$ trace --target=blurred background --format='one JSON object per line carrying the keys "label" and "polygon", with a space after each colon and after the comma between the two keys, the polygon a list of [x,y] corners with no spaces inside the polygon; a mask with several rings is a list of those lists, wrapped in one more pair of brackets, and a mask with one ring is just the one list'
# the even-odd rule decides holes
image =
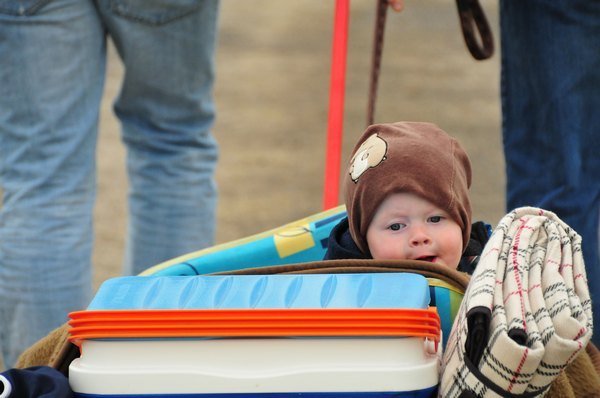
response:
{"label": "blurred background", "polygon": [[[220,145],[220,159],[217,176],[220,194],[217,231],[217,244],[274,228],[320,211],[322,207],[331,53],[335,1],[272,1],[256,2],[222,1],[221,6],[216,88],[217,118],[214,133]],[[495,225],[504,213],[504,169],[500,131],[498,18],[496,2],[484,2],[485,11],[495,35],[497,49],[493,59],[475,62],[464,44],[455,3],[450,0],[407,0],[403,13],[388,12],[375,122],[391,122],[403,120],[432,122],[460,140],[471,158],[474,175],[472,190],[473,218]],[[117,122],[112,112],[112,104],[119,90],[123,69],[111,46],[101,118],[98,160],[98,194],[95,215],[94,287],[108,278],[120,275],[127,215],[126,202],[127,185],[124,162],[125,155]],[[365,127],[375,10],[375,1],[351,0],[350,11],[342,164]]]}

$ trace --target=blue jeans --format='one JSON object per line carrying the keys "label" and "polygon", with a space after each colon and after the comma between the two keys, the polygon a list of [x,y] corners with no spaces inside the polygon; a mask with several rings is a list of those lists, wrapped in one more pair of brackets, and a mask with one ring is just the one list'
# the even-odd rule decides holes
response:
{"label": "blue jeans", "polygon": [[553,211],[582,236],[582,245],[591,295],[596,329],[593,340],[596,344],[600,344],[600,262],[598,249],[600,209],[600,157],[597,152],[600,147],[600,2],[585,0],[502,0],[500,5],[502,56],[502,96],[503,134],[507,179],[507,208],[511,209],[523,205],[532,205]]}
{"label": "blue jeans", "polygon": [[124,82],[113,108],[122,124],[122,136],[127,148],[127,169],[129,180],[129,222],[124,273],[136,273],[165,260],[213,244],[216,200],[214,173],[217,156],[217,145],[210,131],[214,121],[213,82],[218,0],[1,0],[0,5],[0,186],[3,192],[3,203],[0,212],[0,343],[6,366],[11,367],[21,351],[67,320],[67,312],[85,308],[91,296],[92,211],[95,198],[95,156],[99,110],[105,75],[107,34],[113,39],[125,68]]}

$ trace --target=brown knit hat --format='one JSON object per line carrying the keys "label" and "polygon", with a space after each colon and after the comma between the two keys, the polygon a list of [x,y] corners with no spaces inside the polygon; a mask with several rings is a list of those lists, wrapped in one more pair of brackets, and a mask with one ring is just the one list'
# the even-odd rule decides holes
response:
{"label": "brown knit hat", "polygon": [[471,227],[471,208],[468,190],[471,183],[471,166],[467,154],[458,142],[434,124],[415,122],[400,122],[391,124],[377,124],[368,127],[354,148],[345,179],[345,202],[347,209],[351,236],[362,252],[369,253],[366,237],[368,227],[379,206],[390,194],[403,192],[412,193],[427,200],[448,213],[451,218],[458,223],[463,233],[463,251],[468,244]]}

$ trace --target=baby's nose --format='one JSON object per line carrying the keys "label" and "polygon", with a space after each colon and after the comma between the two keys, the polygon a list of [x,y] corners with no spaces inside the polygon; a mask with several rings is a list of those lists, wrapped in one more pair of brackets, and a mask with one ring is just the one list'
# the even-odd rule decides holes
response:
{"label": "baby's nose", "polygon": [[412,246],[416,246],[427,245],[431,243],[431,240],[428,234],[422,229],[416,229],[412,235],[411,236],[410,242]]}

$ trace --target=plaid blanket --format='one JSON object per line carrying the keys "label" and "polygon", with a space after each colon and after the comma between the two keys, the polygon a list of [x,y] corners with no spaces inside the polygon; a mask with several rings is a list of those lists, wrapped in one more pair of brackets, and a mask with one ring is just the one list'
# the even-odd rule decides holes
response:
{"label": "plaid blanket", "polygon": [[590,300],[581,248],[581,237],[551,212],[535,208],[519,208],[506,215],[497,226],[485,247],[478,265],[471,279],[452,329],[444,355],[440,395],[444,397],[474,396],[482,397],[515,396],[542,396],[556,377],[585,347],[591,337],[593,326]]}

